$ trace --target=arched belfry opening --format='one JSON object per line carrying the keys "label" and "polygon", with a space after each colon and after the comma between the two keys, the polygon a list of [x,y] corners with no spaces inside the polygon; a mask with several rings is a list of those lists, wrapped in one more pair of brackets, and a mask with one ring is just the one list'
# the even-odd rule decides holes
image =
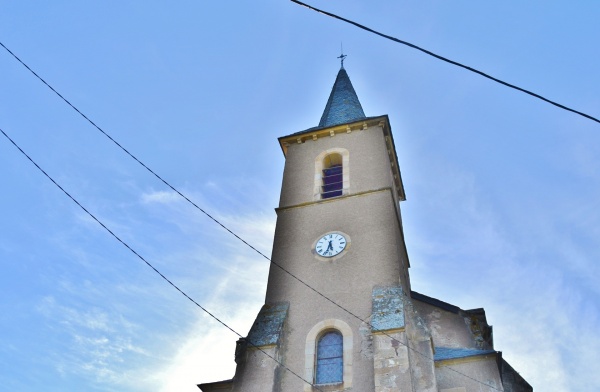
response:
{"label": "arched belfry opening", "polygon": [[323,160],[322,181],[321,198],[325,199],[343,195],[343,170],[342,155],[338,153],[332,153],[325,156]]}
{"label": "arched belfry opening", "polygon": [[349,151],[344,148],[337,147],[331,148],[321,152],[315,159],[315,177],[313,195],[315,201],[332,198],[349,194],[349,187],[350,179],[349,174],[350,170],[349,163]]}

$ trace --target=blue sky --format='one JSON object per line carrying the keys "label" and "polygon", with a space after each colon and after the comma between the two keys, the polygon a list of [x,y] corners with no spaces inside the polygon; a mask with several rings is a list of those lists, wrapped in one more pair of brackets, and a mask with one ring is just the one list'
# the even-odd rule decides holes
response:
{"label": "blue sky", "polygon": [[[600,316],[600,125],[287,1],[238,2],[57,2],[2,1],[0,40],[88,116],[154,170],[265,253],[270,253],[284,159],[275,138],[317,125],[337,72],[340,41],[348,55],[346,67],[367,116],[389,114],[408,199],[402,206],[414,290],[467,309],[484,307],[494,330],[495,347],[539,391],[594,391],[600,389],[596,361],[600,346],[596,331]],[[0,141],[1,192],[0,221],[0,391],[196,391],[195,384],[232,377],[235,336],[208,318],[93,222],[5,141]],[[226,233],[133,162],[7,54],[0,50],[0,126],[62,185],[128,243],[198,301],[245,335],[263,301],[269,264]],[[600,117],[600,58],[596,47],[600,2],[450,2],[314,1],[310,3],[469,65],[590,114]]]}

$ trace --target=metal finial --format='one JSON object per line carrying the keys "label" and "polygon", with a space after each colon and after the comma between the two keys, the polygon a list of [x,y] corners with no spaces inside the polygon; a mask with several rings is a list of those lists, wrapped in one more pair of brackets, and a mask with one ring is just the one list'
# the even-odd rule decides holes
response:
{"label": "metal finial", "polygon": [[336,58],[342,59],[341,60],[341,66],[342,70],[344,68],[343,65],[344,59],[348,56],[343,54],[343,44],[341,44],[341,55]]}

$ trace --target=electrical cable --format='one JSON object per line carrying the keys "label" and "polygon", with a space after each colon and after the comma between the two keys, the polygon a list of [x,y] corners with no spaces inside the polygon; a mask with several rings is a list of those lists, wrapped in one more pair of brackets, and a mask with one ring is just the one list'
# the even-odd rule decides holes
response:
{"label": "electrical cable", "polygon": [[[46,177],[69,198],[114,238],[141,260],[171,286],[204,312],[223,326],[241,338],[245,338],[243,336],[196,301],[169,279],[163,274],[153,265],[123,240],[86,208],[59,184],[27,154],[1,127],[0,131],[4,136],[12,144]],[[304,382],[310,385],[321,392],[324,392],[318,386],[311,383],[286,366],[261,348],[253,344],[249,341],[246,342],[266,355]]]}
{"label": "electrical cable", "polygon": [[359,28],[395,42],[405,45],[429,55],[443,61],[460,67],[503,85],[519,91],[539,99],[564,110],[569,111],[596,122],[600,124],[600,119],[594,117],[585,113],[578,111],[551,100],[533,92],[496,78],[481,71],[437,54],[413,44],[382,33],[360,24],[332,13],[316,8],[297,0],[289,0],[295,3],[317,12],[345,22],[353,25]]}
{"label": "electrical cable", "polygon": [[[348,314],[371,327],[373,327],[369,322],[350,311],[323,294],[288,270],[268,257],[199,206],[177,189],[137,158],[77,108],[35,72],[0,41],[0,45],[6,50],[20,63],[52,91],[93,126],[123,151],[158,179],[164,184],[221,227],[261,256],[306,287],[324,299]],[[405,346],[410,350],[433,362],[435,360],[404,343],[397,340],[384,332],[380,333]],[[475,379],[461,372],[450,367],[445,367],[472,380],[494,389],[500,390],[490,385]],[[10,138],[9,139],[12,143],[31,160]],[[2,132],[7,138],[9,136]],[[119,238],[119,241],[124,244]],[[307,383],[309,382],[303,379]]]}

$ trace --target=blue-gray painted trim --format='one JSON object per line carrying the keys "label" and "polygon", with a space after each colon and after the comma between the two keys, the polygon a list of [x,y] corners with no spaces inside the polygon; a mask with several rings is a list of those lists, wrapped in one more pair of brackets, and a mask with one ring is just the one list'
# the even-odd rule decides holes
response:
{"label": "blue-gray painted trim", "polygon": [[439,347],[435,347],[434,361],[438,361],[462,358],[483,355],[494,354],[498,353],[494,350],[484,350],[469,348],[457,348]]}

